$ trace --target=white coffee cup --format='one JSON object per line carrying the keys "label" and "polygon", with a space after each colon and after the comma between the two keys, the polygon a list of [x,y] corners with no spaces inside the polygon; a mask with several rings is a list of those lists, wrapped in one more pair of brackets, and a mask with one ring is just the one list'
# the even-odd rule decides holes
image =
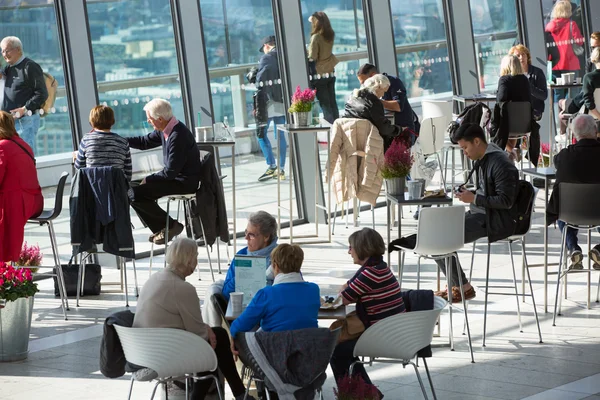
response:
{"label": "white coffee cup", "polygon": [[581,77],[577,77],[575,81],[577,84],[581,84],[582,83],[582,79]]}
{"label": "white coffee cup", "polygon": [[562,78],[558,78],[557,76],[556,80],[556,84],[558,85],[562,85],[563,84],[563,80]]}
{"label": "white coffee cup", "polygon": [[241,313],[243,310],[243,299],[244,293],[242,292],[233,292],[231,293],[230,294],[230,300],[232,304],[232,308],[234,313]]}

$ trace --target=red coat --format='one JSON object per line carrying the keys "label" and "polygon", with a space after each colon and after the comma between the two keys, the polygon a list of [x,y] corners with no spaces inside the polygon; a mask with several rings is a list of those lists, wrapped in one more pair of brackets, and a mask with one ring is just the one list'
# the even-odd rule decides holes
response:
{"label": "red coat", "polygon": [[579,58],[574,54],[571,42],[572,38],[578,45],[583,45],[584,39],[576,23],[574,23],[571,19],[563,18],[558,18],[550,21],[546,26],[545,31],[551,33],[558,50],[560,57],[553,70],[570,71],[579,71],[580,67]]}
{"label": "red coat", "polygon": [[33,155],[33,152],[27,143],[20,138],[15,136],[11,139],[0,139],[0,261],[14,261],[18,260],[24,237],[24,229],[26,222],[30,217],[39,215],[43,208],[43,198],[37,175],[37,171],[33,161],[15,142],[17,142]]}

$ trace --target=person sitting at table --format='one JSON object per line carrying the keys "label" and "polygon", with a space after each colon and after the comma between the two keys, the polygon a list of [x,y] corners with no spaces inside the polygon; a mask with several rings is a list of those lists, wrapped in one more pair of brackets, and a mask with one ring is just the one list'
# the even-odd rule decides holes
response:
{"label": "person sitting at table", "polygon": [[[342,286],[340,294],[344,305],[356,303],[356,314],[366,329],[370,326],[387,317],[405,312],[405,306],[400,293],[400,285],[388,265],[384,262],[385,244],[383,239],[378,232],[370,228],[364,228],[351,234],[348,239],[349,243],[348,251],[354,263],[361,266],[349,281]],[[330,363],[336,382],[349,373],[349,366],[358,359],[353,354],[358,338],[340,342],[336,347],[331,358]],[[370,379],[362,364],[358,363],[353,370],[353,375],[360,375],[365,382],[371,384]]]}
{"label": "person sitting at table", "polygon": [[153,232],[148,241],[161,245],[183,232],[183,225],[169,216],[169,238],[165,238],[165,222],[167,218],[166,212],[158,205],[157,200],[163,196],[195,193],[198,189],[201,164],[199,151],[194,137],[188,128],[173,115],[171,104],[163,99],[156,98],[147,103],[143,108],[146,113],[148,123],[154,127],[154,131],[144,136],[132,137],[127,139],[130,147],[135,149],[146,150],[162,146],[163,152],[163,169],[144,178],[139,186],[133,186],[132,206],[142,221]]}
{"label": "person sitting at table", "polygon": [[[265,257],[267,261],[267,267],[271,262],[271,253],[277,245],[277,222],[272,215],[264,211],[259,211],[251,214],[248,218],[248,223],[245,232],[245,237],[247,246],[238,251],[237,255]],[[231,292],[235,292],[235,256],[231,261],[225,280],[221,280],[214,283],[207,289],[205,298],[203,315],[209,324],[219,325],[221,322],[221,313],[224,313],[227,308]],[[271,268],[267,268],[265,279],[265,283],[273,279]],[[213,296],[218,303],[221,310],[218,309],[213,302]]]}
{"label": "person sitting at table", "polygon": [[[302,249],[298,245],[280,244],[271,252],[271,262],[274,275],[274,281],[272,286],[267,286],[257,292],[241,315],[232,324],[230,330],[231,337],[235,340],[237,333],[251,331],[254,327],[259,326],[261,330],[268,332],[274,332],[318,327],[317,320],[320,304],[320,290],[316,284],[304,280],[300,272],[304,256]],[[232,351],[234,344],[232,340]]]}
{"label": "person sitting at table", "polygon": [[92,128],[92,131],[84,135],[80,143],[75,162],[75,169],[87,168],[106,167],[114,167],[123,170],[127,181],[131,181],[132,173],[132,165],[129,145],[128,140],[111,131],[112,126],[115,124],[114,112],[109,106],[100,105],[95,107],[90,111],[89,118],[89,122]]}
{"label": "person sitting at table", "polygon": [[[198,263],[198,245],[193,239],[181,238],[174,241],[169,247],[167,253],[167,267],[153,274],[144,285],[139,297],[133,323],[133,328],[170,328],[186,330],[201,337],[209,343],[216,353],[219,369],[227,381],[236,400],[245,399],[245,388],[236,368],[227,331],[221,327],[211,327],[203,322],[200,307],[200,303],[196,289],[193,285],[184,280],[193,273]],[[191,399],[204,399],[211,385],[211,380],[202,380],[194,383]]]}
{"label": "person sitting at table", "polygon": [[[572,129],[577,142],[561,150],[554,158],[554,165],[556,169],[556,178],[553,186],[553,190],[546,211],[546,224],[557,222],[559,207],[559,186],[561,182],[578,183],[600,184],[600,175],[596,172],[600,170],[600,143],[596,137],[596,124],[594,118],[589,115],[579,115],[572,121]],[[578,244],[578,229],[567,228],[566,237],[566,245],[571,263],[569,269],[583,269],[582,261],[583,257],[581,248]],[[596,244],[591,250],[589,256],[593,263],[593,269],[600,270],[600,244]],[[563,221],[558,220],[558,224],[561,232],[565,225]]]}
{"label": "person sitting at table", "polygon": [[541,120],[545,107],[545,102],[548,96],[548,93],[546,77],[542,69],[532,65],[530,52],[528,48],[521,44],[518,44],[510,49],[509,54],[517,57],[520,63],[523,74],[528,78],[531,95],[531,101],[535,120],[537,121]]}

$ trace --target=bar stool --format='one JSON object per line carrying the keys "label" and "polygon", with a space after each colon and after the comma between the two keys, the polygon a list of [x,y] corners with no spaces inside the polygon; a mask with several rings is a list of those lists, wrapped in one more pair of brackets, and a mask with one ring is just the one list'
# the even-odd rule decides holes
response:
{"label": "bar stool", "polygon": [[[568,227],[581,230],[586,230],[588,233],[588,255],[591,248],[591,230],[596,229],[600,227],[600,210],[593,199],[597,199],[600,194],[600,184],[582,184],[561,182],[559,185],[559,206],[558,219],[566,223],[562,231],[562,242],[559,265],[557,276],[556,294],[553,319],[553,326],[556,326],[557,309],[559,298],[559,294],[561,287],[561,278],[565,278],[565,287],[566,285],[566,276],[570,273],[588,273],[588,308],[590,307],[591,285],[591,272],[599,272],[589,268],[589,257],[588,260],[588,268],[579,270],[569,270],[566,265],[567,264],[566,233]],[[597,294],[597,303],[600,299],[600,279]]]}

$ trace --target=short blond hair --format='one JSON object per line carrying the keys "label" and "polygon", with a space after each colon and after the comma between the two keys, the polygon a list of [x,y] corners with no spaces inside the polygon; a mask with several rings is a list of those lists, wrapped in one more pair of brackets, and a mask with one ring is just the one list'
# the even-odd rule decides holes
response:
{"label": "short blond hair", "polygon": [[189,267],[198,256],[198,245],[194,240],[187,238],[178,238],[172,242],[167,251],[167,263],[170,268],[186,272]]}
{"label": "short blond hair", "polygon": [[155,98],[147,103],[144,107],[143,110],[147,112],[153,119],[157,119],[161,118],[167,121],[173,117],[173,113],[171,104],[166,100],[159,98]]}
{"label": "short blond hair", "polygon": [[304,259],[304,254],[302,249],[298,245],[284,244],[280,244],[271,251],[271,260],[272,264],[276,264],[280,271],[285,274],[295,272],[300,272],[301,267]]}
{"label": "short blond hair", "polygon": [[508,54],[511,55],[516,55],[513,53],[518,52],[524,54],[527,56],[527,63],[531,65],[531,55],[529,49],[525,46],[521,44],[519,44],[514,46],[510,49]]}
{"label": "short blond hair", "polygon": [[510,75],[515,76],[523,73],[521,65],[518,58],[513,55],[508,55],[503,57],[501,61],[500,72],[500,76]]}
{"label": "short blond hair", "polygon": [[571,18],[572,14],[572,7],[570,1],[560,0],[554,6],[551,13],[551,19],[570,18]]}

